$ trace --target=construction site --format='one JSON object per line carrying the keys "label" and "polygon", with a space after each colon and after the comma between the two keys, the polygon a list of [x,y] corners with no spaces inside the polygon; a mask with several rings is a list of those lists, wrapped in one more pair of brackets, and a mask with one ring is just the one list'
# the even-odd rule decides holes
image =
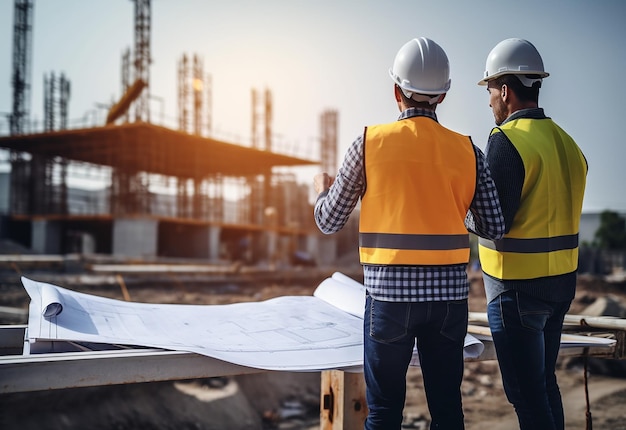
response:
{"label": "construction site", "polygon": [[[182,53],[176,65],[177,128],[154,124],[150,101],[159,97],[151,91],[150,69],[155,57],[151,47],[151,0],[132,0],[134,12],[132,48],[125,49],[120,59],[121,96],[106,108],[105,121],[72,121],[70,106],[72,83],[64,73],[49,72],[44,75],[43,121],[36,122],[31,115],[31,92],[34,80],[42,77],[32,76],[34,16],[35,0],[15,0],[12,31],[11,108],[0,125],[0,282],[0,324],[9,324],[0,331],[0,359],[10,361],[23,353],[12,346],[14,331],[28,322],[28,298],[19,279],[23,275],[112,298],[149,303],[218,304],[264,300],[283,295],[310,295],[314,287],[335,267],[342,252],[353,265],[356,261],[356,225],[350,225],[346,232],[331,238],[322,236],[313,221],[312,182],[300,184],[291,169],[316,165],[321,171],[336,172],[338,112],[331,109],[319,113],[319,137],[315,139],[317,157],[302,157],[275,144],[273,95],[271,88],[250,88],[250,141],[235,142],[215,137],[213,122],[212,81],[210,71],[205,71],[199,55]],[[174,408],[161,417],[145,412],[154,423],[127,422],[127,428],[262,428],[272,428],[280,420],[299,428],[303,419],[319,427],[319,372],[296,375],[289,373],[272,377],[254,372],[245,390],[200,401],[198,415],[184,404],[208,384],[219,392],[237,385],[229,375],[248,372],[238,369],[213,369],[212,361],[189,362],[183,357],[176,358],[170,370],[135,356],[127,365],[115,361],[91,362],[105,379],[95,385],[94,399],[72,382],[70,389],[37,390],[46,397],[50,394],[62,402],[53,407],[56,417],[65,416],[69,405],[85,415],[74,423],[81,428],[92,427],[96,419],[104,429],[115,425],[115,419],[103,418],[75,398],[76,394],[92,405],[109,405],[117,416],[125,416],[125,406],[110,403],[105,392],[112,382],[116,398],[126,389],[175,390],[162,401]],[[10,388],[0,394],[0,428],[58,428],[59,422],[42,410],[23,421],[22,408],[38,401],[36,392],[16,393]],[[170,383],[138,384],[138,368],[152,368],[169,380],[190,380],[187,395]],[[280,416],[280,403],[296,396],[305,398],[297,403],[295,421]],[[123,383],[106,380],[118,371],[104,369],[105,362],[136,374]],[[152,395],[138,391],[124,402],[134,411]],[[78,376],[77,367],[62,359],[64,368]],[[49,376],[61,374],[44,366],[35,366]],[[177,416],[186,409],[190,424],[184,423]],[[176,376],[177,370],[190,369],[194,374]],[[255,405],[252,409],[243,391],[249,391]],[[1,369],[15,376],[11,363]],[[226,413],[206,407],[205,400]],[[5,388],[9,378],[0,377]]]}
{"label": "construction site", "polygon": [[[322,171],[336,172],[338,112],[334,110],[321,111],[319,118],[318,159],[308,159],[286,154],[274,148],[272,90],[251,88],[251,141],[246,145],[212,138],[212,112],[220,108],[212,104],[212,82],[198,55],[181,54],[177,67],[178,129],[172,129],[151,123],[150,100],[150,70],[153,59],[151,47],[151,5],[149,0],[135,0],[134,5],[134,44],[124,52],[120,61],[122,97],[107,108],[106,122],[87,128],[68,128],[71,82],[62,74],[49,73],[44,76],[44,120],[37,131],[30,117],[31,61],[36,52],[32,52],[33,1],[15,1],[12,68],[12,111],[7,114],[9,135],[0,136],[0,144],[10,169],[0,177],[2,218],[0,237],[40,254],[78,254],[149,260],[159,258],[201,259],[212,263],[242,261],[247,264],[288,265],[295,263],[308,265],[332,262],[337,258],[337,240],[324,238],[316,229],[312,217],[311,185],[298,183],[290,168],[317,165]],[[100,185],[95,189],[80,189],[81,181]]]}
{"label": "construction site", "polygon": [[[261,304],[275,298],[312,297],[319,285],[338,272],[359,283],[364,280],[358,257],[358,216],[353,215],[340,233],[323,236],[313,220],[313,181],[299,182],[296,170],[310,166],[333,175],[338,169],[339,110],[323,109],[313,121],[318,125],[312,156],[278,143],[281,131],[275,129],[276,105],[272,89],[250,87],[246,105],[251,125],[247,142],[218,137],[213,117],[222,107],[213,104],[215,84],[199,53],[181,53],[176,64],[157,63],[158,53],[153,49],[152,0],[132,0],[134,38],[119,58],[119,98],[100,106],[106,118],[72,122],[72,81],[62,72],[32,76],[32,60],[41,54],[33,48],[35,0],[13,0],[11,69],[11,109],[0,117],[0,429],[156,429],[349,430],[362,428],[367,412],[363,374],[355,367],[276,371],[185,350],[144,343],[103,342],[49,337],[31,338],[32,321],[52,322],[34,303],[23,279],[71,290],[78,297],[82,295],[126,305],[196,305],[214,309],[222,305]],[[564,333],[597,342],[576,344],[559,355],[558,374],[569,429],[591,429],[590,412],[593,408],[596,429],[626,430],[626,413],[621,406],[626,398],[626,293],[624,280],[613,281],[583,272]],[[483,337],[484,350],[467,361],[462,389],[466,429],[506,430],[517,427],[517,418],[505,395],[493,345],[488,334]],[[158,66],[176,68],[176,128],[156,122],[161,113],[152,110],[158,97],[151,82],[151,70]],[[411,366],[407,375],[407,395],[402,429],[427,429],[430,423],[420,366]],[[486,301],[480,267],[468,267],[470,324],[474,334],[489,332],[484,316]],[[43,79],[45,99],[31,101],[33,81]],[[261,345],[271,353],[278,334],[269,331]],[[31,103],[43,104],[43,119],[35,121]],[[242,326],[251,332],[266,322],[260,318]],[[318,355],[332,355],[332,347]]]}

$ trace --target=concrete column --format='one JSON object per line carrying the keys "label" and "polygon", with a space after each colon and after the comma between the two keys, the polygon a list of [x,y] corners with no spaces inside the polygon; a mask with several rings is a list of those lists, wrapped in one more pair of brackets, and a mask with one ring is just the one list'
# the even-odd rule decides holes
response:
{"label": "concrete column", "polygon": [[34,220],[32,223],[32,231],[31,248],[36,252],[44,254],[62,254],[62,248],[61,225],[58,221],[38,220]]}
{"label": "concrete column", "polygon": [[113,235],[112,252],[114,256],[135,257],[157,257],[158,231],[158,221],[150,219],[130,218],[126,219],[122,218],[114,219],[113,230]]}
{"label": "concrete column", "polygon": [[208,231],[208,259],[214,261],[218,261],[220,257],[220,240],[221,228],[217,226],[209,226]]}
{"label": "concrete column", "polygon": [[10,173],[6,172],[2,172],[0,175],[0,214],[8,214],[10,211]]}
{"label": "concrete column", "polygon": [[320,259],[318,242],[319,235],[315,234],[308,234],[305,239],[305,249],[307,253],[313,257],[318,264],[320,264]]}
{"label": "concrete column", "polygon": [[312,235],[308,237],[307,244],[307,249],[310,254],[313,255],[319,266],[326,266],[333,265],[337,258],[337,240],[336,235]]}
{"label": "concrete column", "polygon": [[275,267],[276,263],[277,263],[279,258],[278,247],[278,233],[275,231],[267,231],[267,255],[268,261],[271,267]]}
{"label": "concrete column", "polygon": [[336,263],[337,257],[337,237],[334,235],[327,235],[322,237],[319,243],[318,250],[319,248],[320,257],[319,261],[321,265],[332,265]]}

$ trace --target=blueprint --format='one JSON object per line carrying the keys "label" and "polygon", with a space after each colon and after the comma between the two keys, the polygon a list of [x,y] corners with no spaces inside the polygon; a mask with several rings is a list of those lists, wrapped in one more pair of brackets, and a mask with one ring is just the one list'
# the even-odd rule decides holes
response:
{"label": "blueprint", "polygon": [[[142,346],[197,353],[245,366],[268,370],[313,371],[332,369],[358,369],[363,363],[362,331],[365,294],[364,286],[339,272],[320,283],[313,296],[284,296],[260,302],[250,302],[221,305],[185,305],[136,303],[116,300],[81,293],[22,277],[22,282],[31,299],[29,311],[28,337],[30,342],[54,340]],[[466,357],[478,357],[485,347],[473,336],[467,335],[465,351]],[[417,353],[412,364],[417,365]]]}

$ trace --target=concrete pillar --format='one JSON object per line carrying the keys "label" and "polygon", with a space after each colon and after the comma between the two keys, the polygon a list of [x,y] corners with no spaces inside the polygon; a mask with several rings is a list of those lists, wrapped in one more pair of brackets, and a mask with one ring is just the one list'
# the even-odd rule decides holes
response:
{"label": "concrete pillar", "polygon": [[116,218],[113,224],[113,235],[112,252],[114,256],[133,257],[157,257],[158,231],[158,220],[135,218]]}
{"label": "concrete pillar", "polygon": [[308,237],[307,246],[308,252],[313,255],[319,266],[326,266],[333,265],[337,258],[337,237],[334,235],[312,235]]}
{"label": "concrete pillar", "polygon": [[279,258],[278,247],[278,231],[267,231],[267,256],[269,264],[274,268]]}
{"label": "concrete pillar", "polygon": [[208,226],[208,256],[209,260],[216,261],[220,260],[220,242],[221,228],[218,226]]}
{"label": "concrete pillar", "polygon": [[313,257],[318,264],[320,264],[320,258],[318,247],[318,243],[319,243],[318,239],[319,235],[315,234],[308,234],[305,239],[305,249],[307,253]]}
{"label": "concrete pillar", "polygon": [[32,231],[31,248],[36,252],[44,254],[62,254],[62,248],[61,225],[58,221],[38,220],[34,220],[32,223]]}
{"label": "concrete pillar", "polygon": [[0,214],[8,214],[10,211],[10,173],[6,172],[2,172],[0,175]]}
{"label": "concrete pillar", "polygon": [[319,243],[320,260],[320,265],[332,265],[336,263],[337,257],[337,237],[334,235],[328,235],[322,237]]}

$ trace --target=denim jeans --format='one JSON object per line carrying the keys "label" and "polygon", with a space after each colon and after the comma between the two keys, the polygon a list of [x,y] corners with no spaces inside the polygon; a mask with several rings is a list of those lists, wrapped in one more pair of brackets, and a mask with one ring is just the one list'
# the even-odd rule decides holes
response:
{"label": "denim jeans", "polygon": [[406,392],[406,375],[415,344],[417,346],[428,406],[431,417],[431,429],[443,429],[452,430],[465,428],[460,387],[462,382],[464,366],[463,351],[464,340],[467,330],[468,307],[467,300],[445,302],[386,302],[373,299],[367,295],[364,322],[364,368],[367,400],[369,412],[365,425],[365,430],[395,430],[401,428]]}
{"label": "denim jeans", "polygon": [[560,339],[564,317],[568,310],[571,302],[547,302],[510,289],[489,303],[487,308],[489,321],[506,395],[509,401],[514,407],[518,417],[520,429],[545,430],[564,430],[564,417],[562,401],[555,373],[556,363],[560,346]]}

